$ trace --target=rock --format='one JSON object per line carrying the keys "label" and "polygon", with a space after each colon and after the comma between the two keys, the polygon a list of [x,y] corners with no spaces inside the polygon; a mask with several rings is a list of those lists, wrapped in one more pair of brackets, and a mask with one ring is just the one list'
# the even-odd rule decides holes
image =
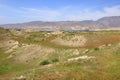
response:
{"label": "rock", "polygon": [[73,53],[73,55],[79,55],[79,51],[76,49]]}
{"label": "rock", "polygon": [[104,45],[100,46],[99,45],[99,49],[102,49],[106,47],[105,43]]}
{"label": "rock", "polygon": [[84,55],[86,56],[82,56],[74,58],[68,59],[68,61],[75,61],[80,59],[83,60],[88,60],[96,58],[93,56],[88,56]]}
{"label": "rock", "polygon": [[85,49],[87,50],[83,51],[83,54],[87,53],[88,51],[89,53],[89,49]]}
{"label": "rock", "polygon": [[120,43],[117,44],[120,45]]}
{"label": "rock", "polygon": [[109,46],[109,47],[113,45],[111,44],[106,45]]}
{"label": "rock", "polygon": [[18,80],[26,80],[26,77],[22,75],[16,78]]}

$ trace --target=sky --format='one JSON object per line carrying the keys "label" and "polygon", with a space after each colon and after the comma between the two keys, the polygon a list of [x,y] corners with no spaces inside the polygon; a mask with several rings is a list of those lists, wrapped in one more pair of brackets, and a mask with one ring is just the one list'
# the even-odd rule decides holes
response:
{"label": "sky", "polygon": [[0,24],[18,23],[33,21],[74,21],[91,20],[96,20],[103,17],[110,16],[120,16],[120,0],[0,0]]}

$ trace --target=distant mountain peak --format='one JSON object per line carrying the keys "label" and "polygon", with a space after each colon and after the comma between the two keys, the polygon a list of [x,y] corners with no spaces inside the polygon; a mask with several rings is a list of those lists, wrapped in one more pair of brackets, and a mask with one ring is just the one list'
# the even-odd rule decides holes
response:
{"label": "distant mountain peak", "polygon": [[0,25],[3,27],[7,29],[34,29],[46,31],[54,31],[59,29],[60,30],[66,30],[64,31],[73,30],[79,30],[94,29],[114,29],[112,28],[116,29],[114,28],[118,29],[119,28],[120,30],[120,16],[111,16],[109,17],[105,17],[101,18],[96,21],[91,20],[77,21],[54,21],[50,22],[40,21],[34,21],[17,24],[12,24]]}

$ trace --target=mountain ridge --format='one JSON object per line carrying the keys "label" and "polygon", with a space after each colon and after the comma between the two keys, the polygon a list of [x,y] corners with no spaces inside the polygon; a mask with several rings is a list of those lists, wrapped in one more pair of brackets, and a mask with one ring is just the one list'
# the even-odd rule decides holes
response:
{"label": "mountain ridge", "polygon": [[48,21],[34,21],[21,23],[11,24],[0,25],[1,26],[6,29],[33,29],[38,30],[49,31],[62,30],[66,31],[73,30],[88,30],[103,29],[120,29],[120,16],[111,16],[109,17],[104,17],[99,19],[95,21],[91,20],[75,21],[50,21],[52,22]]}

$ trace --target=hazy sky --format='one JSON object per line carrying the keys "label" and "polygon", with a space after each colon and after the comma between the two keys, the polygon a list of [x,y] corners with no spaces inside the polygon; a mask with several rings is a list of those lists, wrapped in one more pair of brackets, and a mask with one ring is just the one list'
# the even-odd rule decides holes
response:
{"label": "hazy sky", "polygon": [[95,20],[105,16],[120,16],[120,0],[0,0],[0,24],[13,23],[25,22],[32,21],[40,20],[43,21],[64,21],[68,20],[72,21],[73,20],[77,21],[86,20]]}

